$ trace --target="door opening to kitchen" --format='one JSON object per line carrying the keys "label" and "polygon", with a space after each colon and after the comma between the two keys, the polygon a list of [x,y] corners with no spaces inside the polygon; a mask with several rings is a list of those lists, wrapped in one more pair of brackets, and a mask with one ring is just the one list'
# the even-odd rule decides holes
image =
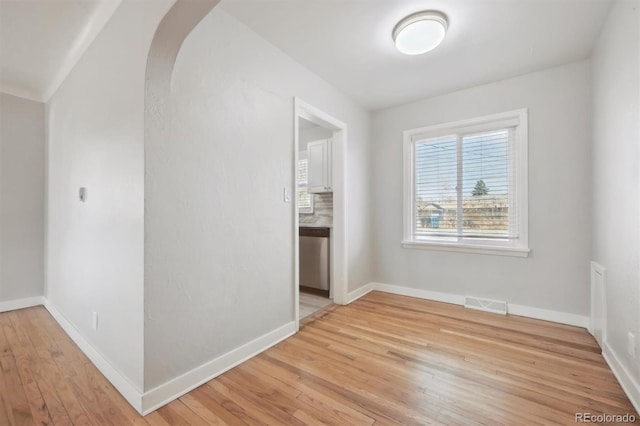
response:
{"label": "door opening to kitchen", "polygon": [[346,123],[298,98],[294,98],[294,181],[294,187],[297,191],[294,200],[294,283],[293,287],[295,327],[299,329],[300,321],[326,312],[332,303],[343,305],[349,302],[348,283],[348,262],[346,230],[346,189],[345,184],[347,135],[348,131]]}
{"label": "door opening to kitchen", "polygon": [[333,211],[332,164],[332,154],[333,130],[298,116],[298,160],[297,169],[298,181],[297,194],[298,198],[299,246],[299,321],[307,318],[331,305],[333,296],[331,274]]}

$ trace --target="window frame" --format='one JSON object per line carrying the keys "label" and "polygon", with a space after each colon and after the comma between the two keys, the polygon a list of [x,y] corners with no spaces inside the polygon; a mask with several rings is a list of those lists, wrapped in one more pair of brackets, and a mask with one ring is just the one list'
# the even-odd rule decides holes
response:
{"label": "window frame", "polygon": [[[298,214],[313,215],[314,213],[314,193],[309,193],[308,180],[308,151],[304,150],[299,152],[296,170],[297,176],[299,176],[299,170],[301,161],[307,161],[307,180],[303,182],[298,179],[298,182],[296,196],[298,199]],[[301,189],[306,189],[309,196],[309,207],[305,208],[301,207],[299,202]]]}
{"label": "window frame", "polygon": [[[528,245],[528,110],[525,108],[516,110],[469,119],[412,129],[403,132],[403,171],[404,175],[403,188],[403,234],[402,247],[410,249],[422,249],[523,257],[527,257],[531,251]],[[443,241],[436,237],[429,239],[415,239],[415,144],[422,140],[455,135],[459,138],[465,135],[488,131],[499,130],[513,127],[513,140],[509,148],[513,156],[512,165],[516,172],[514,182],[516,188],[514,202],[517,207],[516,217],[518,229],[518,238],[513,240],[486,240],[469,242],[465,241]],[[458,151],[458,167],[461,167],[460,155]],[[514,177],[511,171],[510,180]]]}

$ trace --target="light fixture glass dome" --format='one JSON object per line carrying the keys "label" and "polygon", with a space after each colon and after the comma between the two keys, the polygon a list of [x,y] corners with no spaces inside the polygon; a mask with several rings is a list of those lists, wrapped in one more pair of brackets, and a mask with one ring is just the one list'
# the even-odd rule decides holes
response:
{"label": "light fixture glass dome", "polygon": [[403,53],[409,55],[416,55],[428,52],[436,47],[443,41],[448,25],[448,23],[445,15],[436,11],[423,11],[408,16],[399,22],[393,30],[393,39],[398,50]]}

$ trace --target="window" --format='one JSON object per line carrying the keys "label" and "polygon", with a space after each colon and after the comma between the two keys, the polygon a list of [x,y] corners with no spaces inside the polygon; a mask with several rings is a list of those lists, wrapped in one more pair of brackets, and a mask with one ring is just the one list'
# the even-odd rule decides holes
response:
{"label": "window", "polygon": [[298,168],[298,212],[305,214],[312,214],[314,209],[313,202],[313,194],[308,193],[308,162],[307,151],[302,151],[299,153]]}
{"label": "window", "polygon": [[519,256],[528,256],[527,201],[527,110],[519,110],[475,119],[411,130],[404,132],[405,178],[405,207],[403,248],[421,248]]}

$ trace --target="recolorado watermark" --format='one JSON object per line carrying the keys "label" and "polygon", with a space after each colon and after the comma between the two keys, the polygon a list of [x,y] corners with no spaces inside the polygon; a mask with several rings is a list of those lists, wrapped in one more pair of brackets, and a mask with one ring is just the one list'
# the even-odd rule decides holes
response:
{"label": "recolorado watermark", "polygon": [[604,414],[584,413],[575,413],[575,422],[580,423],[634,423],[636,420],[636,416],[630,413],[622,414],[610,414],[602,413]]}

